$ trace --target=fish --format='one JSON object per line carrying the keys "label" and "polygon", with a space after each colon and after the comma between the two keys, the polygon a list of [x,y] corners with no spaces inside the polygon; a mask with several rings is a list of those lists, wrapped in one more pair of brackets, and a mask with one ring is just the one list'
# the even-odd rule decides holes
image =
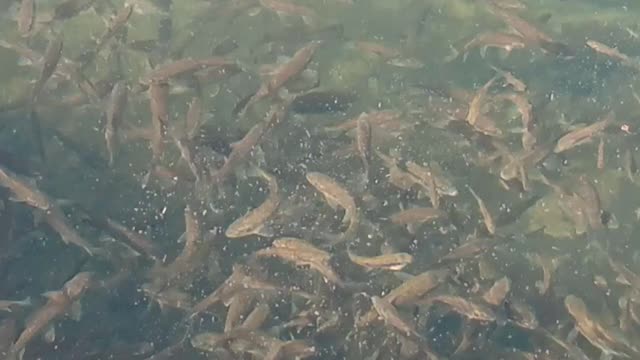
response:
{"label": "fish", "polygon": [[63,211],[56,206],[54,206],[45,211],[39,210],[47,224],[53,228],[60,236],[64,243],[68,244],[72,244],[80,247],[91,256],[100,251],[87,242],[87,240],[82,237],[68,221]]}
{"label": "fish", "polygon": [[239,112],[243,114],[245,110],[258,101],[262,99],[273,95],[289,81],[301,73],[305,69],[312,59],[316,51],[323,43],[323,41],[317,40],[313,40],[296,52],[289,61],[278,66],[270,72],[257,91],[247,102],[244,109]]}
{"label": "fish", "polygon": [[567,133],[558,139],[553,150],[554,153],[561,153],[580,145],[589,142],[596,135],[601,133],[615,121],[615,113],[611,110],[601,119],[589,125],[578,128]]}
{"label": "fish", "polygon": [[22,0],[20,3],[20,7],[17,16],[17,20],[18,30],[20,34],[24,37],[29,36],[34,27],[35,21],[36,9],[36,5],[35,0]]}
{"label": "fish", "polygon": [[30,297],[28,297],[22,300],[0,300],[0,310],[10,312],[14,311],[11,309],[15,308],[26,307],[32,305],[32,302]]}
{"label": "fish", "polygon": [[622,53],[616,48],[611,47],[603,43],[593,40],[587,40],[586,43],[587,46],[596,52],[604,55],[615,60],[620,61],[623,65],[635,68],[640,70],[640,63],[634,60],[627,55]]}
{"label": "fish", "polygon": [[55,71],[61,58],[64,44],[62,37],[60,35],[51,39],[48,43],[43,56],[43,63],[40,75],[33,86],[28,104],[27,111],[31,124],[33,137],[41,159],[45,159],[46,157],[42,135],[40,120],[35,112],[35,106],[44,87]]}
{"label": "fish", "polygon": [[185,58],[169,63],[157,66],[140,79],[140,83],[148,85],[152,83],[163,83],[180,76],[191,74],[198,71],[213,67],[219,67],[235,65],[235,61],[223,57],[215,56],[201,59]]}
{"label": "fish", "polygon": [[271,129],[277,125],[286,118],[288,111],[288,104],[283,105],[275,104],[272,108],[264,120],[257,123],[247,132],[241,140],[232,144],[232,150],[223,165],[218,169],[213,172],[210,179],[211,183],[217,185],[222,185],[233,172],[236,168],[246,162],[254,150],[259,146]]}
{"label": "fish", "polygon": [[417,164],[416,162],[410,161],[406,161],[406,167],[407,171],[418,179],[421,185],[430,190],[432,180],[435,183],[436,191],[441,195],[454,197],[458,195],[458,190],[452,181],[449,180],[437,163],[431,163],[425,166]]}
{"label": "fish", "polygon": [[[443,283],[450,273],[449,269],[433,269],[411,277],[398,286],[387,293],[382,299],[396,306],[408,305],[417,301],[436,288]],[[356,326],[363,327],[375,320],[377,316],[375,309],[373,309],[356,319]]]}
{"label": "fish", "polygon": [[114,160],[117,137],[118,130],[123,120],[124,113],[125,113],[128,101],[128,89],[126,83],[123,81],[119,81],[114,85],[107,103],[105,127],[104,129],[105,139],[108,156],[108,160],[109,166],[113,166]]}
{"label": "fish", "polygon": [[496,281],[491,288],[486,291],[482,296],[483,300],[487,303],[494,306],[498,306],[503,302],[510,291],[511,287],[511,281],[508,277],[504,276]]}
{"label": "fish", "polygon": [[163,148],[163,144],[167,131],[167,127],[169,123],[169,111],[168,107],[169,85],[167,82],[152,82],[149,87],[149,92],[152,132],[151,139],[151,148],[153,156],[153,160],[156,161],[162,156]]}
{"label": "fish", "polygon": [[55,207],[54,201],[37,187],[34,180],[17,174],[0,164],[0,186],[4,187],[10,190],[12,194],[11,200],[18,202],[24,203],[32,207],[46,212]]}
{"label": "fish", "polygon": [[634,358],[639,357],[640,353],[622,333],[613,328],[608,328],[595,320],[582,299],[574,295],[567,295],[564,300],[565,307],[575,322],[577,333],[579,333],[595,347],[601,350],[605,356],[609,357],[613,356],[625,358]]}
{"label": "fish", "polygon": [[360,222],[358,210],[354,199],[342,185],[332,178],[324,174],[317,172],[307,172],[306,177],[307,181],[318,191],[322,194],[331,208],[335,209],[339,206],[346,210],[342,221],[349,224],[347,230],[336,240],[337,242],[348,241],[355,237],[359,227]]}
{"label": "fish", "polygon": [[318,114],[340,112],[344,112],[348,110],[356,99],[356,95],[352,93],[330,90],[312,90],[296,96],[291,103],[291,111],[300,114]]}
{"label": "fish", "polygon": [[488,81],[477,91],[475,95],[472,99],[469,104],[468,111],[466,118],[466,122],[470,125],[474,127],[478,122],[482,115],[482,109],[485,103],[488,91],[497,78],[493,77]]}
{"label": "fish", "polygon": [[451,307],[453,311],[472,320],[487,322],[492,322],[496,320],[496,313],[490,308],[488,306],[473,302],[459,296],[451,295],[439,295],[429,299],[429,302],[436,302],[443,303]]}
{"label": "fish", "polygon": [[395,329],[404,335],[416,338],[422,338],[415,329],[415,327],[402,318],[395,307],[389,302],[378,296],[372,296],[371,301],[374,308],[385,323],[389,326]]}
{"label": "fish", "polygon": [[476,200],[486,228],[490,235],[496,235],[496,225],[494,220],[483,199],[479,197],[475,191],[469,186],[468,187],[469,191]]}
{"label": "fish", "polygon": [[417,207],[415,208],[411,208],[400,211],[391,215],[390,219],[393,224],[400,225],[420,224],[436,220],[445,217],[446,213],[442,210],[430,207]]}
{"label": "fish", "polygon": [[282,17],[287,16],[299,16],[303,20],[305,24],[312,25],[316,21],[317,15],[314,10],[310,8],[290,2],[282,0],[258,0],[259,4],[264,8],[271,11],[275,12],[278,16]]}
{"label": "fish", "polygon": [[[502,49],[509,55],[514,49],[524,49],[526,46],[524,39],[517,35],[498,32],[486,32],[488,33],[483,33],[476,36],[464,45],[462,49],[463,61],[467,61],[466,60],[470,51],[476,48],[480,48],[480,54],[482,58],[486,57],[487,49],[492,48]],[[456,52],[455,56],[451,56],[445,60],[449,61],[454,60],[458,55]]]}
{"label": "fish", "polygon": [[299,266],[308,266],[324,276],[327,281],[344,288],[346,284],[335,271],[330,264],[331,254],[323,250],[317,248],[308,242],[300,239],[292,238],[280,238],[275,240],[270,248],[258,250],[255,254],[257,257],[274,256],[293,263]]}
{"label": "fish", "polygon": [[30,316],[25,325],[23,330],[11,347],[10,353],[15,354],[22,353],[27,344],[33,340],[38,335],[53,321],[66,313],[71,309],[72,305],[78,301],[91,286],[92,277],[92,273],[86,272],[80,272],[64,284],[61,290],[44,293],[48,300],[46,304],[39,308]]}
{"label": "fish", "polygon": [[267,222],[276,211],[280,204],[281,198],[276,178],[270,174],[261,169],[255,168],[256,174],[264,179],[268,182],[269,194],[265,201],[259,206],[251,210],[241,217],[232,222],[226,229],[225,234],[228,238],[235,239],[247,237],[248,235],[273,236],[273,234],[267,225]]}
{"label": "fish", "polygon": [[358,119],[356,130],[356,149],[359,156],[363,164],[365,184],[368,185],[370,181],[370,173],[371,151],[372,143],[371,145],[372,135],[371,126],[369,122],[365,113],[363,113]]}
{"label": "fish", "polygon": [[386,254],[370,257],[360,256],[355,254],[350,251],[347,251],[348,257],[352,262],[365,268],[370,271],[377,269],[382,269],[394,271],[399,271],[401,270],[413,262],[413,256],[407,253],[398,253]]}

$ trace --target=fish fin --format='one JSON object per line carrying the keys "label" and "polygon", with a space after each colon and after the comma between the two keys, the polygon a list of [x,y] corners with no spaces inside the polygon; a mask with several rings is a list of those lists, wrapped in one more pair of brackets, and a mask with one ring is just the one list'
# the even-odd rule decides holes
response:
{"label": "fish fin", "polygon": [[302,16],[302,19],[305,24],[305,25],[309,26],[313,26],[312,27],[316,25],[316,21],[314,17],[310,16]]}
{"label": "fish fin", "polygon": [[42,292],[42,296],[50,300],[55,300],[62,295],[63,295],[62,291],[58,290],[53,290],[55,291],[47,291],[43,293]]}
{"label": "fish fin", "polygon": [[75,321],[80,321],[82,317],[83,312],[82,310],[82,306],[80,301],[75,301],[71,306],[69,312],[69,317]]}
{"label": "fish fin", "polygon": [[52,324],[50,324],[47,328],[43,335],[43,339],[46,343],[50,344],[54,342],[56,337],[56,335],[55,326]]}
{"label": "fish fin", "polygon": [[266,224],[263,224],[260,228],[256,229],[255,234],[264,237],[268,237],[270,238],[275,236],[275,233],[272,227]]}
{"label": "fish fin", "polygon": [[485,59],[486,58],[487,50],[488,47],[486,46],[482,46],[484,47],[481,47],[479,51],[482,59]]}

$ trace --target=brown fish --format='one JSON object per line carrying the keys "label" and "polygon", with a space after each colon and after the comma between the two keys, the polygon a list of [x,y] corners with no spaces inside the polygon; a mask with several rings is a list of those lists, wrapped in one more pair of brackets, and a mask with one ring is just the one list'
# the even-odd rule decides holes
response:
{"label": "brown fish", "polygon": [[497,306],[503,303],[504,300],[510,291],[511,287],[511,280],[505,276],[495,282],[490,289],[485,292],[482,297],[485,302],[491,305]]}
{"label": "brown fish", "polygon": [[152,133],[151,140],[151,147],[154,160],[158,160],[161,157],[163,149],[163,143],[166,136],[167,128],[169,121],[168,99],[169,95],[169,84],[165,82],[152,82],[149,87],[149,93],[151,116]]}
{"label": "brown fish", "polygon": [[269,190],[269,194],[266,200],[259,206],[251,210],[228,226],[225,232],[226,237],[234,239],[246,237],[250,235],[273,236],[273,234],[267,225],[267,222],[272,216],[280,205],[281,199],[276,178],[272,175],[267,173],[263,170],[259,169],[255,169],[257,175],[263,178],[268,182]]}
{"label": "brown fish", "polygon": [[483,218],[484,223],[487,230],[491,235],[495,235],[496,231],[496,225],[494,220],[483,199],[479,197],[475,191],[469,186],[468,188],[473,197],[476,199],[480,212]]}
{"label": "brown fish", "polygon": [[14,354],[21,353],[25,347],[33,338],[39,334],[55,319],[63,315],[71,308],[72,304],[80,299],[91,284],[91,273],[86,272],[82,272],[75,275],[72,279],[65,283],[61,290],[46,293],[48,300],[46,304],[34,312],[29,318],[18,338],[13,344],[10,352]]}
{"label": "brown fish", "polygon": [[560,153],[590,141],[596,135],[601,133],[610,125],[615,121],[615,113],[611,111],[605,115],[603,119],[589,125],[570,131],[559,139],[556,144],[554,149],[554,153]]}
{"label": "brown fish", "polygon": [[125,27],[132,14],[134,9],[134,5],[125,3],[124,5],[116,14],[111,20],[107,26],[107,28],[97,41],[97,45],[95,51],[96,53],[100,51],[110,39],[122,29]]}
{"label": "brown fish", "polygon": [[279,16],[298,16],[302,18],[305,23],[309,25],[313,24],[317,16],[315,12],[310,8],[290,2],[282,0],[259,0],[259,4],[264,8],[271,11],[275,12]]}
{"label": "brown fish", "polygon": [[38,189],[34,180],[21,176],[0,165],[0,186],[7,188],[11,191],[12,195],[11,200],[24,203],[34,208],[39,209],[45,212],[54,207],[55,205],[53,200],[43,192]]}
{"label": "brown fish", "polygon": [[373,307],[378,313],[380,317],[387,325],[398,331],[403,335],[415,338],[422,338],[416,331],[414,326],[403,319],[394,306],[387,301],[377,296],[372,296],[371,299]]}
{"label": "brown fish", "polygon": [[[436,270],[431,270],[412,277],[405,281],[397,287],[384,296],[384,300],[394,305],[398,306],[411,304],[424,296],[444,282],[449,273],[449,269],[440,269]],[[377,315],[374,308],[356,320],[356,324],[359,328],[365,326],[375,320]]]}
{"label": "brown fish", "polygon": [[106,145],[109,158],[109,165],[113,166],[118,130],[123,120],[124,113],[126,109],[128,100],[128,91],[126,83],[121,80],[114,85],[107,104],[106,115],[105,130],[104,128]]}
{"label": "brown fish", "polygon": [[213,67],[221,67],[235,64],[234,61],[221,57],[213,57],[199,59],[185,58],[166,64],[158,66],[144,76],[140,82],[143,84],[150,84],[154,82],[166,82],[176,77],[193,73],[197,71]]}
{"label": "brown fish", "polygon": [[433,221],[446,216],[446,213],[443,211],[435,208],[427,207],[417,207],[415,208],[411,208],[400,211],[391,215],[390,219],[393,224],[400,225],[421,224],[427,222]]}
{"label": "brown fish", "polygon": [[63,40],[61,36],[58,36],[51,39],[48,44],[43,55],[43,63],[39,78],[36,81],[32,90],[30,103],[35,104],[40,94],[46,83],[54,73],[62,56],[63,44]]}
{"label": "brown fish", "polygon": [[472,320],[485,321],[496,321],[496,313],[488,307],[479,303],[472,302],[459,296],[447,295],[438,295],[428,301],[443,303],[451,307],[453,311]]}
{"label": "brown fish", "polygon": [[634,60],[627,55],[620,52],[617,48],[613,48],[603,43],[593,40],[587,40],[586,43],[587,46],[592,49],[596,52],[604,55],[615,60],[620,61],[623,65],[633,67],[640,70],[640,63]]}
{"label": "brown fish", "polygon": [[35,0],[23,0],[20,2],[20,6],[17,17],[18,30],[20,34],[24,37],[29,36],[29,35],[33,29],[35,22],[36,7]]}
{"label": "brown fish", "polygon": [[385,254],[371,257],[361,256],[354,254],[350,251],[347,251],[348,257],[352,262],[365,268],[369,271],[376,269],[384,269],[394,271],[399,271],[413,262],[413,256],[407,253],[399,253]]}
{"label": "brown fish", "polygon": [[568,295],[564,301],[565,307],[574,320],[577,331],[594,346],[602,351],[604,356],[610,357],[613,356],[625,358],[636,358],[640,353],[630,342],[623,333],[613,328],[608,328],[594,319],[583,300],[576,296],[572,295]]}
{"label": "brown fish", "polygon": [[245,106],[245,109],[250,107],[254,103],[266,97],[273,95],[290,80],[300,74],[307,66],[318,48],[322,45],[323,41],[312,41],[296,52],[289,61],[277,67],[271,72],[253,97],[249,100]]}
{"label": "brown fish", "polygon": [[158,258],[158,251],[153,242],[140,232],[134,231],[131,230],[124,225],[110,218],[106,218],[103,223],[106,228],[115,233],[119,237],[124,237],[133,248],[137,251],[141,251],[145,255],[154,260]]}
{"label": "brown fish", "polygon": [[345,286],[339,275],[334,271],[330,264],[331,255],[327,252],[317,248],[308,242],[303,240],[292,238],[280,238],[275,240],[270,248],[258,250],[255,255],[260,257],[265,256],[275,256],[287,261],[291,262],[299,266],[308,266],[323,275],[328,281],[341,287]]}
{"label": "brown fish", "polygon": [[45,220],[60,236],[64,243],[69,244],[73,244],[80,247],[90,255],[92,255],[98,251],[86,241],[75,229],[68,221],[66,216],[62,210],[56,206],[50,208],[46,211],[42,211]]}
{"label": "brown fish", "polygon": [[470,125],[475,127],[476,123],[478,122],[482,115],[482,109],[485,104],[486,99],[488,91],[497,78],[493,77],[478,90],[473,98],[469,104],[468,112],[466,118],[466,122]]}
{"label": "brown fish", "polygon": [[[525,48],[525,43],[523,38],[517,35],[497,32],[490,32],[478,35],[464,45],[462,50],[463,56],[463,61],[466,61],[469,52],[476,48],[480,48],[480,54],[482,58],[486,57],[487,49],[492,48],[503,49],[507,54],[516,49],[521,49]],[[448,62],[454,59],[452,58],[447,58]]]}
{"label": "brown fish", "polygon": [[276,103],[272,108],[265,119],[254,125],[245,135],[242,139],[232,145],[232,150],[222,167],[215,171],[211,176],[211,183],[219,185],[223,184],[236,168],[244,163],[250,156],[256,147],[260,145],[270,130],[284,120],[288,111],[288,107],[285,103],[284,107]]}
{"label": "brown fish", "polygon": [[54,73],[62,56],[63,44],[62,36],[57,36],[49,41],[43,56],[43,65],[40,74],[33,87],[28,105],[27,112],[30,118],[33,136],[41,159],[45,159],[45,155],[44,144],[41,132],[41,126],[40,121],[35,111],[35,107],[39,97],[45,85]]}
{"label": "brown fish", "polygon": [[371,130],[371,126],[366,115],[366,113],[362,113],[358,118],[357,122],[356,133],[356,146],[357,152],[363,164],[365,184],[369,185],[370,179],[370,172],[371,150],[371,138],[372,134]]}
{"label": "brown fish", "polygon": [[343,223],[349,223],[347,230],[335,241],[348,241],[355,236],[358,230],[360,222],[358,210],[354,199],[344,187],[335,180],[324,174],[317,172],[307,172],[306,177],[307,181],[318,191],[322,194],[329,205],[334,209],[338,206],[342,207],[345,211],[343,219]]}

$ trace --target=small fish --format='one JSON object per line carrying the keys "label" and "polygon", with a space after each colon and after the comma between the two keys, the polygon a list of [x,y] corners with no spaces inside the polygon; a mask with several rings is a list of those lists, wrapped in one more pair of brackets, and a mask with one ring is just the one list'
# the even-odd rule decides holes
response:
{"label": "small fish", "polygon": [[264,120],[257,123],[248,131],[242,139],[232,144],[232,150],[222,167],[215,171],[211,176],[211,183],[219,185],[223,184],[238,166],[242,165],[250,156],[255,149],[259,146],[271,129],[281,122],[285,118],[288,111],[287,106],[274,105]]}
{"label": "small fish", "polygon": [[623,333],[613,328],[608,328],[594,319],[583,300],[574,295],[568,295],[564,301],[565,307],[569,313],[574,319],[577,331],[595,347],[601,350],[606,358],[613,356],[625,358],[636,358],[640,356],[640,352],[630,342]]}
{"label": "small fish", "polygon": [[126,109],[128,101],[128,91],[126,83],[123,81],[118,81],[113,87],[107,104],[106,115],[105,130],[104,128],[105,136],[106,146],[109,157],[109,165],[113,166],[118,130],[123,120],[124,113]]}
{"label": "small fish", "polygon": [[[107,27],[103,34],[97,39],[95,48],[91,53],[95,55],[89,60],[93,60],[97,54],[101,51],[110,39],[112,38],[125,27],[133,12],[134,6],[131,4],[126,3],[111,20],[107,25]],[[82,69],[85,65],[83,63]]]}
{"label": "small fish", "polygon": [[613,123],[615,119],[615,115],[613,111],[611,111],[605,115],[604,118],[596,122],[586,126],[578,128],[569,132],[560,138],[558,140],[553,150],[556,153],[560,153],[590,141],[594,136],[603,132],[607,127]]}
{"label": "small fish", "polygon": [[[448,269],[437,269],[424,272],[418,275],[411,277],[385,295],[383,299],[388,302],[396,306],[407,305],[414,303],[439,286],[446,279],[450,272]],[[377,315],[374,308],[356,320],[357,327],[364,327],[376,319]]]}
{"label": "small fish", "polygon": [[145,255],[154,260],[158,258],[158,252],[153,242],[143,234],[137,231],[131,230],[124,225],[110,218],[106,218],[101,224],[119,237],[124,237],[136,251],[141,251]]}
{"label": "small fish", "polygon": [[256,102],[264,98],[275,94],[289,81],[301,73],[307,66],[313,57],[316,51],[323,43],[323,41],[317,41],[313,40],[295,53],[289,61],[278,66],[272,71],[268,75],[258,90],[247,103],[241,113],[246,109]]}
{"label": "small fish", "polygon": [[599,170],[603,170],[605,166],[605,145],[603,137],[601,135],[598,146],[597,154],[596,159],[597,157],[596,165]]}
{"label": "small fish", "polygon": [[35,0],[21,0],[20,6],[17,17],[18,31],[23,37],[27,37],[33,29],[35,21],[36,7]]}
{"label": "small fish", "polygon": [[468,111],[466,118],[466,122],[470,125],[475,127],[482,115],[482,109],[485,104],[486,99],[488,91],[497,78],[493,77],[478,90],[475,95],[472,99],[469,104]]}
{"label": "small fish", "polygon": [[483,199],[479,197],[479,196],[471,187],[467,187],[473,196],[476,200],[482,216],[486,228],[490,235],[496,235],[496,224]]}
{"label": "small fish", "polygon": [[491,12],[496,15],[510,27],[519,34],[528,42],[532,44],[538,45],[549,43],[554,43],[554,40],[548,35],[533,25],[514,13],[494,6],[495,7],[490,7]]}
{"label": "small fish", "polygon": [[415,338],[422,338],[416,331],[414,326],[402,318],[395,307],[387,301],[377,296],[372,296],[371,299],[373,307],[378,313],[379,315],[387,325],[395,329],[404,335]]}
{"label": "small fish", "polygon": [[489,307],[465,299],[459,296],[447,295],[440,295],[432,298],[429,302],[436,302],[443,303],[451,307],[453,311],[472,320],[491,322],[496,320],[496,314]]}
{"label": "small fish", "polygon": [[371,130],[371,126],[369,122],[365,113],[358,117],[356,132],[356,146],[357,152],[363,164],[365,184],[368,185],[370,181],[370,172],[371,150],[371,138],[372,134]]}
{"label": "small fish", "polygon": [[23,330],[11,347],[10,353],[15,354],[21,353],[27,344],[43,331],[51,322],[69,311],[74,303],[80,299],[91,284],[92,273],[82,272],[77,274],[70,280],[65,283],[61,290],[49,292],[45,294],[48,300],[47,303],[33,313],[28,319]]}
{"label": "small fish", "polygon": [[318,191],[322,194],[329,205],[335,210],[340,205],[345,211],[343,219],[343,223],[349,223],[347,230],[341,236],[340,241],[350,240],[356,235],[360,222],[358,210],[354,199],[344,187],[335,180],[324,174],[317,172],[307,172],[306,177],[307,181]]}
{"label": "small fish", "polygon": [[35,111],[35,107],[39,97],[45,85],[54,73],[62,56],[63,44],[62,36],[57,36],[49,41],[43,56],[43,65],[40,74],[33,87],[28,105],[28,110],[27,112],[30,118],[33,136],[41,159],[45,159],[45,154],[40,121]]}
{"label": "small fish", "polygon": [[628,55],[624,54],[617,49],[609,46],[603,43],[593,40],[587,40],[586,45],[598,53],[602,54],[620,62],[624,65],[640,69],[640,64],[632,59]]}
{"label": "small fish", "polygon": [[345,283],[341,280],[339,275],[335,271],[330,264],[331,254],[323,250],[317,248],[306,241],[294,238],[280,238],[275,240],[270,248],[259,250],[254,254],[259,257],[268,256],[274,256],[293,263],[299,266],[308,266],[321,274],[330,282],[340,287],[345,287]]}
{"label": "small fish", "polygon": [[[517,35],[498,32],[490,32],[478,35],[464,45],[462,49],[463,61],[466,61],[469,53],[472,49],[480,48],[480,54],[482,58],[486,58],[486,53],[489,48],[503,49],[509,55],[514,49],[524,49],[526,45],[523,38]],[[448,57],[445,61],[449,62],[455,59],[459,55],[456,51],[453,56]]]}
{"label": "small fish", "polygon": [[365,268],[369,271],[376,269],[382,269],[394,271],[399,271],[401,270],[413,262],[413,256],[407,253],[396,253],[379,255],[379,256],[368,257],[356,255],[349,251],[347,253],[349,258],[352,262]]}
{"label": "small fish", "polygon": [[213,67],[221,67],[231,65],[235,65],[234,61],[221,57],[213,56],[208,58],[200,59],[185,58],[166,64],[157,66],[140,80],[140,83],[149,85],[154,82],[166,82],[177,77],[193,73],[197,71]]}
{"label": "small fish", "polygon": [[45,211],[39,210],[43,212],[44,219],[60,236],[64,243],[69,244],[73,244],[80,247],[84,250],[91,256],[97,251],[82,237],[68,221],[63,211],[56,206],[54,206]]}
{"label": "small fish", "polygon": [[149,87],[149,93],[152,129],[151,146],[154,160],[158,160],[161,156],[163,151],[163,145],[167,130],[166,130],[169,123],[169,111],[168,106],[169,88],[169,84],[165,82],[152,82]]}
{"label": "small fish", "polygon": [[271,11],[275,12],[278,16],[282,17],[287,16],[298,16],[302,18],[306,25],[313,25],[317,17],[316,13],[310,8],[290,2],[282,0],[259,0],[260,5],[264,8]]}
{"label": "small fish", "polygon": [[11,200],[24,203],[34,208],[39,209],[45,212],[54,207],[55,207],[54,201],[47,195],[38,189],[34,180],[21,176],[0,165],[0,185],[10,190],[12,194]]}
{"label": "small fish", "polygon": [[502,77],[507,84],[512,87],[515,91],[520,92],[526,92],[527,88],[526,84],[521,80],[508,71],[503,70],[491,65],[491,68]]}
{"label": "small fish", "polygon": [[433,162],[425,166],[416,163],[412,161],[407,161],[406,166],[407,171],[416,177],[421,182],[419,183],[430,191],[431,183],[434,182],[436,187],[436,191],[441,195],[454,197],[458,195],[458,190],[455,186],[452,181],[450,181],[438,164]]}
{"label": "small fish", "polygon": [[505,276],[495,282],[490,289],[485,292],[482,297],[485,302],[491,305],[497,306],[503,303],[504,300],[510,291],[511,287],[511,280]]}
{"label": "small fish", "polygon": [[433,221],[446,216],[446,213],[441,210],[435,208],[429,207],[417,207],[415,208],[411,208],[400,211],[391,215],[390,219],[393,224],[399,225],[403,225],[420,224]]}
{"label": "small fish", "polygon": [[245,237],[251,235],[272,236],[273,235],[267,225],[267,222],[272,216],[280,205],[281,199],[276,178],[272,175],[260,169],[255,169],[258,175],[265,179],[268,183],[269,189],[269,194],[266,200],[259,206],[251,210],[241,217],[237,219],[228,226],[225,232],[226,237],[234,239]]}
{"label": "small fish", "polygon": [[13,312],[12,308],[24,307],[29,306],[32,304],[31,298],[27,297],[26,299],[20,300],[0,300],[0,310],[4,311]]}

